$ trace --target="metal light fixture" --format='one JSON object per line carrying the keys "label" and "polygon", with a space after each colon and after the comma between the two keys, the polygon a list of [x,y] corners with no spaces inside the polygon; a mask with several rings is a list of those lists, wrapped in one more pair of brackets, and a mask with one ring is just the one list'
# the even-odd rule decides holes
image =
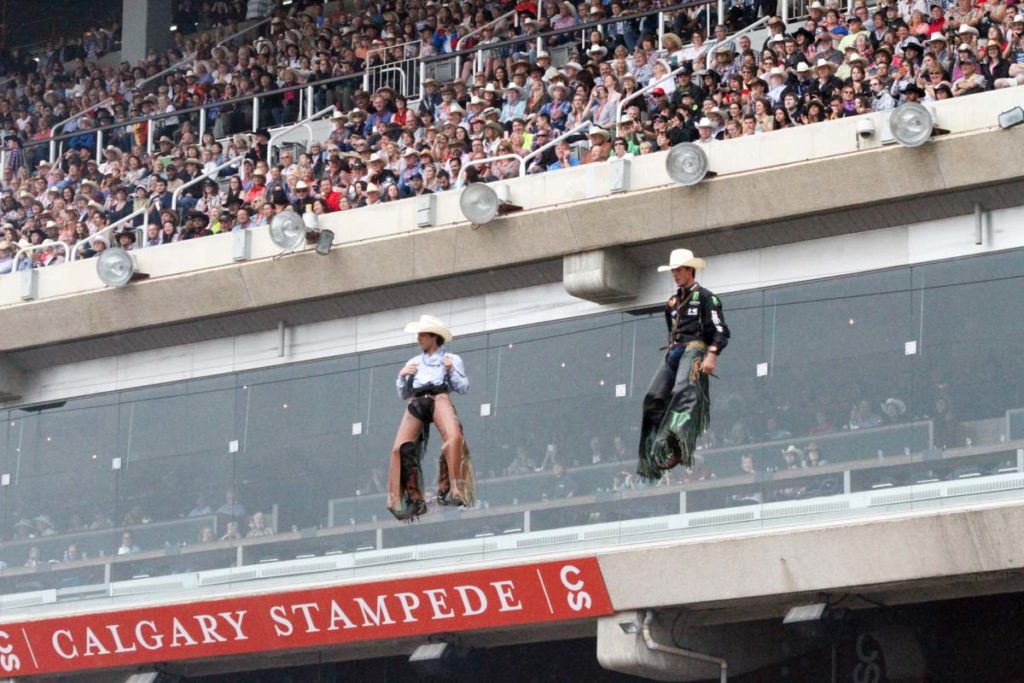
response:
{"label": "metal light fixture", "polygon": [[793,624],[820,620],[824,615],[827,608],[827,604],[825,602],[812,604],[795,606],[790,608],[783,620],[783,624]]}
{"label": "metal light fixture", "polygon": [[671,179],[682,186],[689,187],[697,184],[707,177],[716,175],[709,171],[709,164],[707,156],[701,147],[693,143],[683,142],[672,147],[666,159],[666,170]]}
{"label": "metal light fixture", "polygon": [[320,229],[317,235],[317,240],[315,250],[317,254],[324,256],[328,255],[333,245],[334,235],[334,231],[327,229]]}
{"label": "metal light fixture", "polygon": [[482,225],[490,222],[497,216],[520,210],[522,207],[502,201],[494,189],[483,183],[473,183],[465,188],[460,197],[460,208],[465,218],[475,225]]}
{"label": "metal light fixture", "polygon": [[893,137],[902,145],[908,147],[917,147],[922,145],[930,139],[935,132],[934,119],[928,108],[918,103],[908,103],[895,108],[890,115],[889,124]]}
{"label": "metal light fixture", "polygon": [[275,245],[284,250],[293,251],[301,247],[306,240],[307,228],[302,218],[293,211],[282,211],[273,217],[269,226],[270,236]]}
{"label": "metal light fixture", "polygon": [[117,247],[111,247],[104,250],[97,258],[97,273],[100,279],[105,285],[113,287],[122,287],[133,281],[149,276],[138,272],[134,257],[129,252]]}
{"label": "metal light fixture", "polygon": [[1021,124],[1024,123],[1024,107],[1018,106],[1001,113],[998,117],[998,123],[1001,129],[1008,129]]}

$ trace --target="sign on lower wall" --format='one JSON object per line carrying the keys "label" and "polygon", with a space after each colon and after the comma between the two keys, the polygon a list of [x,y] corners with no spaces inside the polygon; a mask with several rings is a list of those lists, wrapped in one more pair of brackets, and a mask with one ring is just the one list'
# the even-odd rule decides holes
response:
{"label": "sign on lower wall", "polygon": [[613,610],[597,560],[591,557],[571,560],[224,599],[14,623],[0,624],[0,673],[21,676],[90,669],[107,668],[328,645],[596,617],[611,614]]}

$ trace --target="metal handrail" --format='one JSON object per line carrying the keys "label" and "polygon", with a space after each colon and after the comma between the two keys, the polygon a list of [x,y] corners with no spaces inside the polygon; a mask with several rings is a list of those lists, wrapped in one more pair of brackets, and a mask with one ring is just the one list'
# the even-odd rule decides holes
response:
{"label": "metal handrail", "polygon": [[465,179],[465,171],[467,167],[483,164],[489,164],[493,162],[508,159],[514,159],[518,161],[519,165],[519,177],[525,176],[525,158],[515,154],[504,154],[485,158],[466,161],[462,166],[458,178],[459,182]]}
{"label": "metal handrail", "polygon": [[[164,112],[142,116],[98,127],[90,128],[88,132],[103,131],[128,127],[137,124],[155,121],[174,116],[184,116],[214,107],[223,107],[250,102],[258,99],[306,88],[317,87],[323,85],[336,84],[344,81],[362,78],[362,73],[324,79],[310,83],[264,91],[230,99],[187,108],[176,109],[172,112]],[[30,142],[26,142],[25,147],[27,149],[50,142],[57,142],[69,139],[78,135],[77,131],[73,133],[60,135],[54,138]]]}
{"label": "metal handrail", "polygon": [[227,167],[238,164],[239,170],[239,174],[244,180],[242,162],[245,158],[245,154],[240,154],[208,171],[203,173],[174,190],[172,196],[170,209],[176,212],[178,199],[184,190],[212,177],[217,173]]}
{"label": "metal handrail", "polygon": [[[739,38],[763,27],[771,17],[765,16],[733,34],[728,37],[728,42],[733,42],[739,39]],[[709,50],[705,58],[705,65],[707,69],[711,69],[714,62],[714,54],[720,46],[717,42],[713,49]]]}
{"label": "metal handrail", "polygon": [[272,15],[258,21],[244,29],[240,30],[217,43],[214,47],[215,48],[223,47],[228,42],[244,34],[273,20],[273,15]]}
{"label": "metal handrail", "polygon": [[58,241],[53,241],[49,244],[30,245],[19,250],[15,255],[13,260],[11,273],[18,272],[19,257],[25,253],[42,249],[60,247],[64,249],[65,255],[65,263],[70,260],[68,244]]}
{"label": "metal handrail", "polygon": [[526,40],[541,39],[595,29],[611,24],[654,16],[660,13],[671,13],[690,8],[715,4],[721,4],[723,0],[688,0],[685,2],[658,9],[649,10],[642,12],[624,13],[617,17],[610,18],[578,24],[565,29],[554,30],[536,34],[532,36],[518,36],[514,38],[485,45],[481,48],[475,46],[469,49],[421,58],[423,62],[431,63],[471,54],[479,49],[500,49],[506,47],[511,47],[522,43]]}
{"label": "metal handrail", "polygon": [[498,23],[502,22],[511,15],[514,17],[514,26],[518,26],[519,24],[517,11],[513,9],[488,22],[459,38],[456,44],[456,52],[461,51],[463,41],[480,33],[487,28],[497,28]]}
{"label": "metal handrail", "polygon": [[[455,46],[456,58],[456,77],[460,76],[462,65],[462,58],[458,54],[462,49],[462,42],[480,33],[487,28],[492,28],[497,29],[498,25],[503,22],[511,15],[513,18],[513,26],[518,28],[519,24],[519,13],[513,9],[482,25],[465,35],[459,38]],[[479,50],[476,54],[480,54]]]}
{"label": "metal handrail", "polygon": [[327,114],[336,111],[336,105],[331,105],[321,110],[314,113],[284,129],[272,135],[268,142],[268,149],[267,153],[268,159],[274,160],[274,151],[276,147],[275,143],[286,134],[301,126],[305,126],[309,133],[310,145],[312,141],[312,128],[307,124],[319,119]]}
{"label": "metal handrail", "polygon": [[521,175],[525,173],[529,168],[529,161],[537,157],[545,151],[553,147],[567,138],[585,128],[595,127],[595,124],[590,120],[582,122],[570,130],[564,132],[560,135],[539,148],[530,152],[530,153],[523,157],[523,163]]}
{"label": "metal handrail", "polygon": [[679,73],[689,68],[687,64],[675,69],[656,81],[652,80],[648,85],[632,93],[628,96],[624,98],[620,98],[616,106],[616,110],[615,125],[617,126],[622,117],[622,112],[626,104],[640,96],[645,94],[658,87],[667,80],[674,78]]}
{"label": "metal handrail", "polygon": [[[105,234],[126,223],[133,220],[138,216],[147,214],[151,208],[147,208],[137,210],[100,230],[86,238],[80,240],[73,245],[70,258],[65,263],[74,262],[77,258],[79,247],[83,244],[90,242],[98,237],[105,237]],[[138,232],[138,228],[134,228]]]}
{"label": "metal handrail", "polygon": [[[310,83],[251,94],[219,102],[181,109],[168,113],[153,114],[110,124],[102,127],[90,129],[90,132],[126,127],[149,121],[155,121],[172,116],[185,116],[213,106],[224,107],[247,102],[257,101],[261,98],[305,88],[336,84],[350,79],[363,78],[365,73],[360,73],[324,79]],[[659,9],[626,14],[621,16],[578,25],[565,29],[546,32],[535,36],[539,39],[576,32],[582,29],[596,28],[626,20],[634,20],[656,15],[661,12],[670,13],[690,8],[713,4],[716,0],[690,0],[682,3]],[[422,64],[450,59],[454,56],[471,54],[479,48],[475,47],[467,50],[419,59]],[[496,49],[521,44],[528,37],[521,36],[508,40],[489,44],[479,49]],[[51,144],[74,137],[77,133],[50,138]],[[43,140],[25,144],[26,149],[47,142]]]}
{"label": "metal handrail", "polygon": [[[50,130],[49,162],[52,164],[56,161],[56,155],[58,138],[56,137],[58,128],[61,128],[67,124],[77,120],[89,112],[101,107],[114,101],[114,97],[110,97],[89,107],[54,125]],[[68,139],[75,136],[79,133],[77,131],[65,137],[59,140]],[[25,145],[28,147],[32,145]]]}

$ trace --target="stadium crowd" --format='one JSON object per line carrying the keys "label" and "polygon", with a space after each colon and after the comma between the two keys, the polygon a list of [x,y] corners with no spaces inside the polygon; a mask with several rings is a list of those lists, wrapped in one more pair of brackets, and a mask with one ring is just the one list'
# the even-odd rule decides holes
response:
{"label": "stadium crowd", "polygon": [[[864,0],[855,0],[851,11],[811,2],[807,19],[787,27],[779,17],[767,16],[770,35],[758,45],[736,30],[774,9],[770,3],[729,0],[726,23],[703,36],[710,4],[676,10],[658,49],[656,16],[629,17],[653,8],[649,0],[544,2],[541,18],[531,0],[517,5],[389,0],[350,12],[303,0],[281,7],[269,0],[178,0],[179,21],[203,30],[189,38],[175,32],[176,47],[138,63],[101,68],[92,60],[119,43],[119,27],[92,31],[80,40],[53,45],[41,59],[9,62],[0,104],[6,153],[0,181],[3,239],[0,243],[0,273],[95,255],[112,244],[133,249],[266,225],[277,210],[330,213],[493,180],[665,150],[684,140],[702,145],[891,108],[907,102],[939,100],[1024,84],[1024,13],[1010,2],[896,0],[870,9]],[[498,46],[484,51],[480,70],[468,58],[459,79],[448,84],[426,79],[423,99],[411,102],[388,86],[367,93],[358,74],[383,63],[448,54],[458,47]],[[269,129],[298,120],[299,92],[280,88],[313,84],[313,110],[335,105],[332,133],[307,149],[271,156]],[[550,52],[536,50],[535,34],[605,19],[612,20],[582,37],[579,30],[545,38],[545,47],[568,46],[570,61],[555,67]],[[50,128],[76,114],[81,116],[61,126],[60,155],[49,162]],[[253,33],[230,38],[244,21],[273,15]],[[514,8],[521,21],[488,26],[494,16]],[[206,106],[206,130],[200,135],[195,107]],[[104,149],[96,154],[97,127],[104,127]],[[257,108],[243,98],[267,92]],[[578,132],[550,145],[560,134],[579,128]],[[37,244],[15,264],[15,253]],[[106,228],[130,217],[116,233]],[[156,149],[146,153],[150,134]]]}

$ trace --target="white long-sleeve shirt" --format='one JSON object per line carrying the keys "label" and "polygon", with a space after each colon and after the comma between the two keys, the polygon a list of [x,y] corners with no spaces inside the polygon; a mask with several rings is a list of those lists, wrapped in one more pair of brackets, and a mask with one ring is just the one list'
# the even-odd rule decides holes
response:
{"label": "white long-sleeve shirt", "polygon": [[[410,384],[407,377],[399,375],[396,381],[396,387],[400,396],[404,400],[412,397],[415,391],[428,386],[442,386],[447,382],[449,389],[455,393],[464,394],[468,389],[469,383],[461,357],[455,354],[450,354],[443,345],[433,354],[421,353],[408,361],[417,365],[417,371]],[[451,357],[452,367],[450,371],[446,370],[443,359],[447,355]]]}

